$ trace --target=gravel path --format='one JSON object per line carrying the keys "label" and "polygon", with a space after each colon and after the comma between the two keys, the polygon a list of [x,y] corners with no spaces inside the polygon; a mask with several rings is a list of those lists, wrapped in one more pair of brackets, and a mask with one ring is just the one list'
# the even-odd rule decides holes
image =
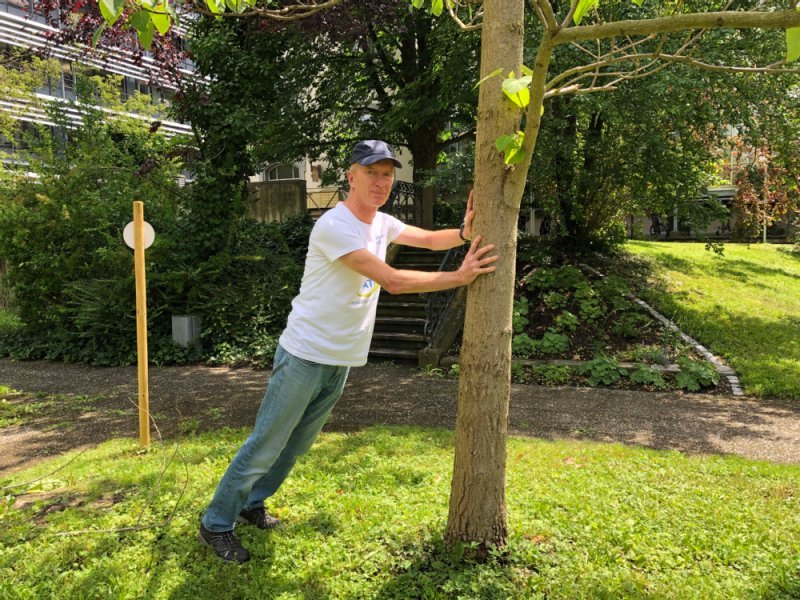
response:
{"label": "gravel path", "polygon": [[[749,458],[800,464],[800,406],[775,401],[693,394],[647,392],[585,388],[557,388],[513,384],[509,426],[511,433],[551,439],[579,438],[706,454],[734,454]],[[18,470],[39,459],[120,436],[138,437],[136,368],[101,368],[45,362],[16,362],[0,359],[0,384],[31,394],[39,392],[65,394],[63,411],[48,410],[46,415],[0,430],[0,472]],[[250,369],[211,368],[204,366],[150,368],[150,407],[160,431],[166,439],[184,432],[252,425],[269,373]],[[351,430],[375,424],[453,427],[456,413],[457,381],[425,377],[412,367],[375,364],[353,369],[343,397],[334,410],[326,430]],[[70,394],[90,396],[70,402]]]}

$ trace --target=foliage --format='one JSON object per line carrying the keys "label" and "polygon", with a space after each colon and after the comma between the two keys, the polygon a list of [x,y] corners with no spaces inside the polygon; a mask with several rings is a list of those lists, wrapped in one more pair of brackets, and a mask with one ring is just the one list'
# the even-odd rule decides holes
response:
{"label": "foliage", "polygon": [[590,386],[605,385],[611,385],[620,381],[623,377],[628,375],[627,369],[621,367],[615,358],[603,355],[600,355],[581,365],[578,370],[581,375],[588,376],[588,382]]}
{"label": "foliage", "polygon": [[[637,293],[679,324],[681,328],[717,355],[723,357],[736,371],[747,393],[760,396],[775,396],[800,399],[800,354],[796,342],[800,334],[800,265],[796,256],[780,246],[726,244],[725,258],[721,259],[706,252],[702,244],[668,244],[632,242],[625,246],[629,251],[646,259]],[[627,262],[619,266],[627,273],[633,272],[636,263]]]}
{"label": "foliage", "polygon": [[719,383],[719,374],[713,365],[705,361],[698,361],[692,360],[686,357],[681,357],[677,360],[681,371],[676,375],[676,381],[679,387],[692,391],[698,391],[705,387],[716,385]]}
{"label": "foliage", "polygon": [[[46,81],[48,76],[52,76],[60,72],[60,66],[55,59],[44,59],[19,50],[12,49],[5,53],[0,60],[0,96],[6,101],[23,103],[29,111],[34,108],[40,108],[40,103],[35,93]],[[20,126],[23,122],[18,118],[22,115],[13,110],[7,109],[0,112],[0,135],[8,140],[18,139]]]}
{"label": "foliage", "polygon": [[590,279],[577,267],[569,263],[556,266],[563,259],[556,254],[549,257],[550,265],[531,268],[532,264],[541,264],[541,260],[535,256],[526,256],[524,250],[517,270],[524,273],[518,284],[512,322],[513,327],[512,350],[515,356],[524,357],[539,355],[548,356],[561,356],[565,358],[590,357],[606,346],[624,348],[630,339],[638,339],[652,330],[652,320],[628,299],[629,289],[622,277],[610,276],[600,279]]}
{"label": "foliage", "polygon": [[653,387],[660,389],[664,389],[668,386],[661,372],[657,369],[645,364],[639,363],[635,368],[630,371],[629,376],[631,382],[637,384]]}
{"label": "foliage", "polygon": [[[130,363],[135,353],[135,309],[130,250],[122,243],[122,227],[131,220],[132,200],[147,199],[147,219],[159,233],[168,233],[174,227],[177,211],[177,162],[170,157],[171,145],[139,120],[120,118],[106,121],[99,110],[86,109],[83,126],[72,130],[68,138],[42,130],[33,141],[29,169],[40,175],[35,181],[18,172],[0,192],[0,254],[9,262],[8,282],[13,286],[16,308],[26,330],[12,332],[3,342],[7,353],[109,364]],[[105,93],[114,83],[88,78],[76,81],[79,95]],[[165,265],[162,242],[158,239],[150,251],[152,266],[156,272]],[[154,324],[162,317],[157,302],[149,316]],[[49,117],[66,129],[62,114],[53,110]],[[154,328],[156,339],[160,329]]]}
{"label": "foliage", "polygon": [[563,385],[569,383],[571,379],[573,370],[570,366],[566,365],[549,364],[547,365],[537,365],[532,368],[533,373],[537,378],[541,378],[546,385]]}
{"label": "foliage", "polygon": [[205,266],[203,285],[194,290],[187,301],[190,312],[200,316],[203,326],[203,341],[210,353],[210,359],[213,364],[238,364],[249,362],[261,367],[270,367],[277,344],[277,337],[285,324],[291,305],[291,301],[298,292],[304,258],[313,221],[305,213],[280,223],[264,224],[242,219],[238,225],[232,253],[219,255]]}
{"label": "foliage", "polygon": [[[576,598],[596,596],[599,589],[614,598],[662,597],[792,597],[800,593],[795,548],[800,540],[800,519],[795,504],[800,468],[720,456],[697,456],[603,443],[510,438],[508,446],[508,504],[515,517],[508,548],[481,565],[464,559],[465,547],[449,553],[442,544],[453,451],[453,432],[434,429],[376,427],[350,434],[324,433],[269,504],[285,526],[269,534],[248,526],[236,529],[254,558],[237,570],[218,560],[196,540],[197,520],[233,452],[248,432],[228,429],[193,433],[190,421],[186,436],[174,443],[157,444],[143,455],[133,439],[113,440],[86,452],[58,472],[52,472],[76,454],[47,460],[28,470],[4,476],[3,486],[44,477],[38,482],[4,490],[0,503],[0,597],[71,597],[103,596],[164,598],[259,597],[267,590],[275,597],[386,598]],[[166,526],[125,533],[58,535],[85,529],[100,530],[137,525],[148,526],[170,520]]]}
{"label": "foliage", "polygon": [[[737,179],[738,187],[734,205],[736,217],[733,234],[736,239],[743,240],[760,239],[765,227],[773,226],[776,222],[790,218],[800,207],[800,195],[798,191],[800,181],[797,143],[783,155],[766,147],[751,149],[745,147],[742,141],[737,140],[737,149],[740,156],[737,162],[740,168]],[[744,157],[748,158],[749,162],[744,164]]]}
{"label": "foliage", "polygon": [[[0,251],[11,267],[8,275],[23,326],[0,334],[0,354],[22,359],[41,358],[105,364],[129,364],[136,359],[135,301],[131,253],[121,240],[122,227],[131,219],[131,202],[136,199],[145,199],[145,217],[157,232],[155,243],[147,252],[149,350],[151,360],[157,364],[198,360],[199,351],[175,346],[171,340],[171,314],[195,314],[201,316],[203,343],[213,363],[235,364],[247,360],[263,366],[271,361],[277,338],[297,289],[312,222],[307,214],[274,224],[258,224],[230,212],[214,222],[210,217],[200,235],[192,236],[201,214],[208,216],[219,206],[201,211],[195,201],[213,205],[213,189],[225,189],[226,183],[193,188],[190,198],[176,186],[180,149],[138,119],[106,118],[100,110],[87,109],[84,125],[71,131],[69,137],[42,132],[39,141],[34,141],[31,168],[41,176],[34,181],[19,173],[0,193]],[[79,95],[90,95],[118,111],[139,112],[146,107],[138,95],[123,103],[115,95],[119,81],[92,77],[78,80]],[[51,117],[58,124],[63,115],[54,111]],[[224,250],[215,245],[222,239]]]}

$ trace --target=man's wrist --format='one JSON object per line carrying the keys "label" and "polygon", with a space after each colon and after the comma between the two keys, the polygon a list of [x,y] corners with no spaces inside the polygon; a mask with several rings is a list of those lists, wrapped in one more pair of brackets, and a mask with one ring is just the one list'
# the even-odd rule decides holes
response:
{"label": "man's wrist", "polygon": [[458,231],[460,239],[465,243],[470,241],[471,240],[464,235],[465,225],[466,225],[463,221]]}

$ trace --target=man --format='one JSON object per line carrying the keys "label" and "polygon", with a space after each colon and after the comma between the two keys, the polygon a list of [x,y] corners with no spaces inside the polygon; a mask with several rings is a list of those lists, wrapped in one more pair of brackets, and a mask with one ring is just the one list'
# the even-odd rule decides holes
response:
{"label": "man", "polygon": [[371,340],[380,287],[391,293],[429,292],[467,285],[480,275],[494,271],[497,256],[488,256],[494,245],[479,247],[480,238],[476,236],[459,270],[451,272],[427,272],[394,269],[384,261],[389,242],[441,251],[457,246],[471,238],[473,214],[470,197],[463,227],[433,232],[407,225],[378,209],[387,201],[394,181],[394,168],[402,166],[387,143],[370,139],[355,145],[347,177],[350,185],[349,197],[319,219],[312,230],[300,292],[293,302],[287,325],[279,341],[267,390],[259,410],[253,431],[228,467],[201,522],[199,538],[224,560],[246,563],[250,555],[232,532],[236,523],[251,523],[264,530],[275,526],[279,521],[265,511],[264,500],[273,495],[288,475],[297,458],[309,450],[342,392],[350,367],[365,365]]}

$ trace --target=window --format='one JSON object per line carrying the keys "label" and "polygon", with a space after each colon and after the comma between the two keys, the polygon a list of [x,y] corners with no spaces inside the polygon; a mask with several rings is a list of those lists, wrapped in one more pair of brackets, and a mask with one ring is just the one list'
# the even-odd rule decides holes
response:
{"label": "window", "polygon": [[267,173],[267,181],[292,180],[302,179],[300,169],[296,164],[283,163],[274,165],[268,168]]}

